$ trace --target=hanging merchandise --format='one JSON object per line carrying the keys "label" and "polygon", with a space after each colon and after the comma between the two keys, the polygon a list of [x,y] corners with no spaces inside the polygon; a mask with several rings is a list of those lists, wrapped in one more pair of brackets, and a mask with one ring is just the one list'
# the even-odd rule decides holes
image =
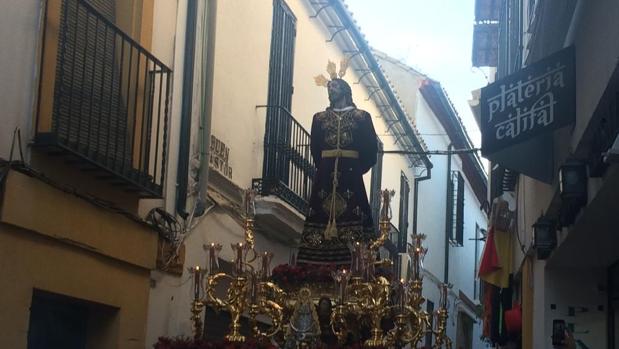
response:
{"label": "hanging merchandise", "polygon": [[505,288],[509,287],[509,277],[513,270],[513,232],[515,228],[515,208],[516,204],[512,193],[506,192],[502,196],[498,197],[493,200],[490,222],[489,231],[482,255],[480,266],[478,274],[481,279],[489,283],[498,287]]}
{"label": "hanging merchandise", "polygon": [[510,310],[505,311],[505,322],[507,333],[511,336],[517,336],[521,334],[522,328],[522,310],[520,304],[514,304]]}
{"label": "hanging merchandise", "polygon": [[494,199],[492,204],[490,220],[490,225],[495,227],[498,230],[508,232],[512,232],[515,227],[515,222],[516,214],[515,216],[516,202],[514,192],[504,192],[502,195]]}

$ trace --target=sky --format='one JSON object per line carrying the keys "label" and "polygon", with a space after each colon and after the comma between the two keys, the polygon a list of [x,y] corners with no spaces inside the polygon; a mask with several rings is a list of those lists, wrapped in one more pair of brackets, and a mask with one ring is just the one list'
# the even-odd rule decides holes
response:
{"label": "sky", "polygon": [[[480,147],[481,135],[468,104],[472,91],[487,84],[486,74],[479,69],[472,67],[471,58],[475,0],[345,0],[348,7],[371,46],[401,61],[433,79],[439,81],[446,91],[459,114],[470,137],[476,147]],[[423,137],[424,130],[419,130]]]}

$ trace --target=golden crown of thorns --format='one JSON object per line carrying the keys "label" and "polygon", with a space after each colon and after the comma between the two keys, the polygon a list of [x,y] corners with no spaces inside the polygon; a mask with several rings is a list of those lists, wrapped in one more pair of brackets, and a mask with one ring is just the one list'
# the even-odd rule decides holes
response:
{"label": "golden crown of thorns", "polygon": [[[346,71],[348,68],[348,63],[349,63],[347,59],[342,59],[340,63],[340,68],[338,73],[337,69],[336,64],[329,60],[326,69],[329,75],[331,80],[339,78],[341,79],[346,73]],[[315,76],[314,80],[317,86],[327,87],[328,83],[330,80],[322,74],[321,75]]]}

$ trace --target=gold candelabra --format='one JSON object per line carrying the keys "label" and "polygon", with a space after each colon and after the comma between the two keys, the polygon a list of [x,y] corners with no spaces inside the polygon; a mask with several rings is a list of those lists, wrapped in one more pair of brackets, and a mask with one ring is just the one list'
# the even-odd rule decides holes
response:
{"label": "gold candelabra", "polygon": [[444,284],[439,285],[440,295],[440,308],[436,312],[436,317],[437,321],[436,330],[430,328],[430,332],[435,336],[435,342],[432,348],[439,349],[444,347],[447,349],[451,349],[452,345],[451,339],[446,335],[446,330],[448,315],[448,302],[449,290],[452,286],[449,284],[442,283]]}
{"label": "gold candelabra", "polygon": [[[209,265],[206,279],[197,272],[205,271],[199,267],[194,267],[194,286],[195,292],[192,307],[192,319],[195,339],[200,338],[202,326],[201,313],[205,305],[211,306],[217,310],[228,310],[231,316],[231,322],[229,332],[225,339],[231,342],[245,342],[245,337],[240,332],[240,321],[241,315],[247,312],[250,319],[252,335],[257,338],[267,338],[276,334],[281,328],[283,320],[283,306],[285,299],[285,293],[276,285],[270,281],[271,263],[273,256],[272,252],[257,253],[254,244],[254,215],[255,209],[254,200],[255,194],[253,190],[246,190],[245,195],[245,241],[230,245],[234,254],[234,269],[231,275],[219,271],[218,256],[223,247],[217,243],[211,243],[207,245]],[[256,317],[261,314],[271,318],[271,328],[267,331],[261,331],[257,324]],[[217,286],[224,280],[229,281],[225,299],[220,297],[216,293]],[[260,269],[255,268],[252,263],[260,258]],[[206,292],[201,292],[206,282]]]}
{"label": "gold candelabra", "polygon": [[[430,318],[435,314],[428,314],[421,307],[425,300],[422,296],[423,277],[422,272],[422,261],[428,250],[421,245],[426,235],[418,234],[413,235],[413,243],[409,245],[408,253],[411,261],[412,273],[410,281],[402,278],[392,283],[382,276],[376,277],[373,269],[375,257],[379,247],[383,245],[388,236],[391,217],[390,206],[391,192],[385,190],[381,192],[380,233],[379,238],[365,246],[357,242],[352,246],[352,256],[351,271],[341,270],[333,274],[338,292],[338,303],[331,317],[332,329],[341,344],[345,341],[352,328],[349,319],[370,318],[371,336],[363,344],[368,347],[403,346],[410,343],[414,348],[429,331],[435,338],[435,348],[442,348],[443,342],[449,349],[451,343],[445,331],[448,314],[446,302],[441,302],[441,307],[436,314],[438,327],[436,331],[430,328]],[[389,315],[392,316],[394,327],[385,333],[381,327],[382,320]],[[405,263],[400,256],[399,265]]]}
{"label": "gold candelabra", "polygon": [[[356,242],[352,244],[352,259],[350,269],[341,269],[332,273],[336,291],[331,296],[336,305],[330,315],[330,327],[339,342],[344,343],[350,334],[360,327],[356,324],[359,319],[369,319],[370,337],[363,344],[368,347],[417,345],[428,332],[436,339],[433,348],[451,348],[451,340],[446,336],[448,285],[441,285],[441,299],[439,308],[433,315],[423,311],[422,304],[426,301],[422,296],[423,277],[422,272],[422,262],[427,250],[421,245],[426,236],[419,234],[413,235],[413,241],[408,247],[408,254],[411,261],[411,276],[399,275],[391,282],[385,277],[376,275],[375,268],[377,264],[390,265],[388,260],[376,261],[379,249],[389,237],[391,215],[390,202],[393,192],[384,189],[381,193],[381,204],[378,239],[366,243]],[[244,342],[245,338],[240,331],[240,318],[244,314],[249,317],[252,335],[256,338],[271,338],[285,327],[287,331],[283,339],[295,341],[298,348],[312,346],[320,332],[310,290],[306,288],[300,292],[296,301],[288,300],[284,291],[271,281],[270,266],[273,256],[271,252],[256,253],[254,242],[254,192],[248,189],[245,194],[245,240],[231,245],[234,255],[234,271],[230,274],[219,271],[218,256],[223,247],[217,243],[211,243],[206,246],[208,251],[208,268],[196,267],[190,269],[194,279],[194,299],[191,308],[194,338],[201,338],[203,325],[200,317],[206,305],[218,310],[230,311],[231,321],[229,332],[224,338],[231,342]],[[271,319],[271,327],[264,332],[257,325],[257,315],[265,315]],[[218,296],[216,290],[223,280],[229,281],[225,297]],[[394,327],[387,332],[382,329],[381,324],[384,318],[392,319]],[[436,329],[431,328],[431,318],[436,316]],[[260,268],[255,268],[253,263],[259,260]],[[401,255],[400,264],[405,264]]]}

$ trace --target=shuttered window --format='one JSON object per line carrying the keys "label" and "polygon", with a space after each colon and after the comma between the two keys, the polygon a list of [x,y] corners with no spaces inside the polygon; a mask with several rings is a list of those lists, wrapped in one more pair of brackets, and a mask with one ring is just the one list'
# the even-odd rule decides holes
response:
{"label": "shuttered window", "polygon": [[[274,0],[271,46],[269,70],[269,79],[268,102],[267,121],[265,139],[265,144],[286,145],[290,143],[292,125],[292,121],[286,111],[290,111],[293,91],[293,73],[294,51],[296,32],[296,18],[283,0]],[[276,148],[271,147],[271,151],[265,155],[266,160],[264,171],[264,178],[277,178],[285,184],[289,183],[289,162],[285,152],[278,152]]]}
{"label": "shuttered window", "polygon": [[[88,0],[87,2],[93,6],[97,11],[103,15],[108,19],[113,22],[115,22],[115,6],[116,0]],[[127,0],[122,0],[125,1]]]}
{"label": "shuttered window", "polygon": [[[88,12],[86,7],[80,6],[78,0],[68,0],[63,2],[62,18],[65,25],[58,42],[64,52],[57,64],[55,94],[54,127],[64,142],[74,148],[105,155],[104,162],[113,161],[110,165],[114,167],[130,166],[131,158],[131,145],[127,142],[128,127],[127,86],[122,86],[121,69],[116,62],[120,57],[121,48],[116,36],[100,19]],[[113,22],[115,15],[115,0],[90,0],[86,2],[107,19]]]}
{"label": "shuttered window", "polygon": [[372,213],[373,222],[375,227],[375,230],[378,231],[379,224],[380,200],[381,196],[380,194],[382,182],[383,152],[383,144],[377,137],[377,142],[379,151],[376,164],[372,168],[371,173],[370,196],[370,202]]}

